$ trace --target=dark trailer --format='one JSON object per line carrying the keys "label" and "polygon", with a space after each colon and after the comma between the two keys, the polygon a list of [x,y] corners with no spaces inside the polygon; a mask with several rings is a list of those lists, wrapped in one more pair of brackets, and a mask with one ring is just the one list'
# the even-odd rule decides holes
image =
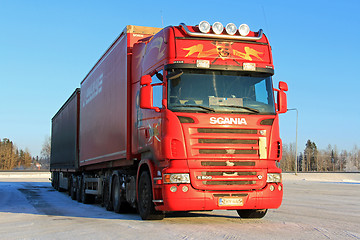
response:
{"label": "dark trailer", "polygon": [[57,184],[54,186],[59,186],[60,189],[68,189],[68,184],[67,178],[60,177],[59,175],[77,171],[79,167],[79,120],[80,94],[80,90],[78,87],[52,119],[51,149],[50,165],[50,169],[53,174],[52,177]]}

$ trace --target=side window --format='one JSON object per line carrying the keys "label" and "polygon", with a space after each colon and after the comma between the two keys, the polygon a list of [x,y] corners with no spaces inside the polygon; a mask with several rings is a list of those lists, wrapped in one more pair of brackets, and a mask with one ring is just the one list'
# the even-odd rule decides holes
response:
{"label": "side window", "polygon": [[163,85],[156,85],[154,84],[162,84],[162,80],[159,79],[160,76],[163,76],[163,69],[156,74],[152,76],[152,85],[154,85],[153,88],[153,106],[155,107],[162,108],[163,90]]}

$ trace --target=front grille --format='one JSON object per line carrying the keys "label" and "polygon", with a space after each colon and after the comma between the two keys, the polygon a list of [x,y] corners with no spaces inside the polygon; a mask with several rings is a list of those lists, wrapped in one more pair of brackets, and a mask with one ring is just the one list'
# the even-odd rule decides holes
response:
{"label": "front grille", "polygon": [[199,143],[203,143],[218,144],[257,144],[258,142],[257,140],[253,140],[235,139],[198,139]]}
{"label": "front grille", "polygon": [[202,183],[205,185],[252,185],[256,184],[256,181],[203,181]]}
{"label": "front grille", "polygon": [[234,197],[245,197],[249,195],[247,194],[213,194],[214,197],[231,197],[229,196]]}
{"label": "front grille", "polygon": [[196,170],[192,173],[194,177],[192,181],[196,189],[213,190],[225,190],[230,191],[239,190],[260,189],[264,184],[265,178],[260,176],[264,176],[265,172],[259,169],[255,170],[235,169],[232,167],[228,166],[226,167],[222,167],[219,169],[200,169]]}
{"label": "front grille", "polygon": [[201,161],[201,165],[204,166],[255,166],[255,162],[253,161],[232,161],[234,162],[226,161]]}
{"label": "front grille", "polygon": [[257,130],[253,129],[237,129],[219,128],[198,128],[198,133],[228,133],[245,134],[257,134]]}
{"label": "front grille", "polygon": [[198,128],[195,126],[183,126],[189,137],[187,141],[188,151],[188,156],[196,160],[191,162],[192,174],[191,172],[193,186],[197,189],[213,191],[246,191],[254,189],[260,189],[264,187],[266,183],[266,173],[261,167],[259,159],[264,156],[264,150],[259,147],[264,145],[266,150],[266,142],[260,132],[264,128],[258,129],[247,129],[246,126],[232,126],[228,127],[220,126],[215,126],[212,128]]}
{"label": "front grille", "polygon": [[258,129],[250,129],[228,128],[194,128],[190,127],[188,130],[190,135],[190,146],[189,150],[191,155],[195,157],[207,157],[210,155],[214,155],[217,157],[228,157],[232,156],[237,158],[250,159],[259,159],[259,140],[261,136]]}
{"label": "front grille", "polygon": [[202,172],[202,175],[205,176],[256,176],[256,172],[252,171],[254,172],[231,172],[219,171],[216,171],[212,172]]}
{"label": "front grille", "polygon": [[199,152],[201,154],[257,154],[257,150],[241,150],[223,149],[200,149]]}

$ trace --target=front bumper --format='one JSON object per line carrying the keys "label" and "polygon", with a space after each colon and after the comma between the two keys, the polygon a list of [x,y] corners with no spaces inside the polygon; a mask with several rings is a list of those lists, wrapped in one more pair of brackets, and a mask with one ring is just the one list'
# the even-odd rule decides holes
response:
{"label": "front bumper", "polygon": [[[267,183],[264,189],[249,191],[208,191],[195,189],[189,184],[169,184],[163,185],[162,192],[163,199],[162,203],[156,203],[156,209],[160,211],[188,211],[211,210],[224,210],[247,209],[271,209],[280,207],[283,196],[283,187],[282,183]],[[241,206],[238,205],[234,206],[220,206],[219,202],[220,198],[241,198]],[[176,191],[172,192],[175,188],[176,186]],[[170,187],[173,187],[171,192]]]}

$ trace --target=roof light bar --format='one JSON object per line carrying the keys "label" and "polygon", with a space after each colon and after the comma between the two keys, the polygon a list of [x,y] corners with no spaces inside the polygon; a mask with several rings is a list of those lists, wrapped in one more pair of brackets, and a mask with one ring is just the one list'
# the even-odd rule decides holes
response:
{"label": "roof light bar", "polygon": [[223,32],[224,28],[224,27],[220,22],[216,22],[212,25],[212,29],[215,34],[221,34]]}
{"label": "roof light bar", "polygon": [[[180,25],[185,31],[189,36],[196,37],[200,37],[215,38],[219,39],[240,40],[253,41],[257,41],[261,39],[263,35],[263,30],[261,29],[256,33],[257,37],[251,37],[247,35],[250,33],[250,29],[247,24],[242,24],[239,28],[239,32],[237,35],[237,29],[233,35],[231,35],[232,31],[229,29],[234,27],[228,23],[227,27],[227,31],[226,29],[227,34],[220,34],[224,31],[222,26],[222,31],[220,25],[223,26],[221,23],[212,26],[212,30],[215,34],[209,33],[211,28],[210,24],[206,21],[203,21],[198,25],[200,32],[193,32],[189,30],[187,26],[183,23],[180,23]],[[206,30],[209,28],[206,26],[210,26],[210,30]],[[246,31],[242,30],[245,28]],[[217,33],[215,31],[219,32],[221,32],[216,34]],[[214,30],[214,29],[218,29],[219,30]]]}
{"label": "roof light bar", "polygon": [[249,26],[246,24],[241,24],[239,28],[239,32],[241,36],[247,36],[249,34],[250,30]]}
{"label": "roof light bar", "polygon": [[230,35],[234,35],[237,31],[237,29],[236,25],[232,23],[228,23],[225,28],[227,33]]}
{"label": "roof light bar", "polygon": [[210,31],[211,25],[210,26],[209,22],[205,21],[201,21],[199,24],[199,30],[203,33],[208,33]]}

